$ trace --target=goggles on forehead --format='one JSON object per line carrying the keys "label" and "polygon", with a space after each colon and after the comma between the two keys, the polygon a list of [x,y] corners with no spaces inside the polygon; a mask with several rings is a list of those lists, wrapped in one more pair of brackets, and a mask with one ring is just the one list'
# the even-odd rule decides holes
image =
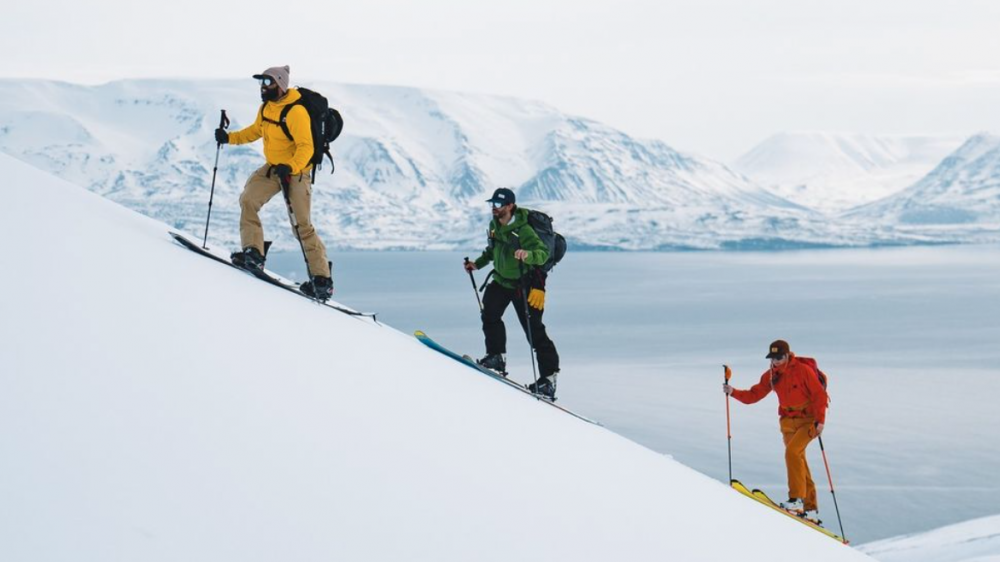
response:
{"label": "goggles on forehead", "polygon": [[261,85],[265,87],[269,87],[275,84],[275,82],[272,78],[268,77],[264,77],[259,80]]}

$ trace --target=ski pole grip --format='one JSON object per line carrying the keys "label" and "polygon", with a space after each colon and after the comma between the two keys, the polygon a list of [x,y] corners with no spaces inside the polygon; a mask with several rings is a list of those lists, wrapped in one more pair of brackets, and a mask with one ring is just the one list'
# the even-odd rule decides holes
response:
{"label": "ski pole grip", "polygon": [[221,112],[220,123],[219,128],[228,129],[230,122],[226,114],[226,110],[222,109]]}
{"label": "ski pole grip", "polygon": [[731,368],[727,365],[723,365],[724,369],[724,372],[725,382],[728,383],[732,375],[732,373]]}

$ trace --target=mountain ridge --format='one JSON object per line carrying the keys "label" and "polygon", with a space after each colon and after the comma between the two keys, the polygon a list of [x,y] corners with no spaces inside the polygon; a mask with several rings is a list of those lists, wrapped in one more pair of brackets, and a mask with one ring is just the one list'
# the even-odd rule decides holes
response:
{"label": "mountain ridge", "polygon": [[[593,120],[564,114],[544,103],[503,97],[406,88],[323,83],[307,85],[325,94],[346,117],[345,134],[333,145],[337,174],[319,171],[313,197],[313,221],[329,247],[347,249],[462,249],[482,246],[481,232],[490,215],[484,201],[496,186],[512,187],[523,204],[548,212],[572,246],[581,249],[659,250],[770,249],[986,241],[999,237],[996,229],[972,225],[964,230],[894,224],[890,221],[824,213],[782,197],[720,163],[677,151],[662,141],[637,139]],[[41,81],[22,83],[0,79],[0,150],[178,228],[194,230],[205,223],[216,146],[211,132],[218,124],[219,107],[227,107],[235,130],[251,122],[260,104],[251,81],[225,80],[203,81],[155,80],[121,81],[92,87]],[[247,176],[264,162],[258,144],[222,147],[215,189],[210,238],[219,243],[238,246],[238,197]],[[287,251],[296,249],[282,204],[271,203],[261,211],[266,235]]]}

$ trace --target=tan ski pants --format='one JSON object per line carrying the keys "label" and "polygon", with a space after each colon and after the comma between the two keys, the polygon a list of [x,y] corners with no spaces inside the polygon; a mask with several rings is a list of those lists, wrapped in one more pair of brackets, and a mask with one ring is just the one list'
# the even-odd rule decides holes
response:
{"label": "tan ski pants", "polygon": [[[240,197],[241,214],[240,223],[241,244],[243,248],[254,247],[263,254],[264,250],[264,236],[259,211],[270,199],[281,192],[280,180],[273,171],[268,178],[269,165],[265,164],[250,176]],[[289,196],[292,208],[298,223],[298,234],[305,252],[310,275],[315,276],[332,277],[325,246],[317,234],[311,222],[311,186],[309,173],[292,176],[290,181]]]}

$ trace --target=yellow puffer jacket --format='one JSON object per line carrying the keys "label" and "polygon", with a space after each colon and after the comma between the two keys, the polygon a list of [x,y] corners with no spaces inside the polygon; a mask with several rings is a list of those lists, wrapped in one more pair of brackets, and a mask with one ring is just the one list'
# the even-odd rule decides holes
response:
{"label": "yellow puffer jacket", "polygon": [[292,174],[296,175],[310,171],[312,167],[310,163],[314,150],[309,116],[305,107],[299,105],[292,108],[288,113],[286,123],[294,141],[289,140],[280,125],[262,120],[262,116],[275,122],[280,120],[282,110],[300,99],[301,95],[296,88],[292,88],[279,100],[265,103],[263,111],[258,111],[256,121],[246,128],[229,134],[229,143],[235,145],[251,143],[263,137],[264,141],[264,153],[267,163],[271,165],[288,164],[292,169]]}

